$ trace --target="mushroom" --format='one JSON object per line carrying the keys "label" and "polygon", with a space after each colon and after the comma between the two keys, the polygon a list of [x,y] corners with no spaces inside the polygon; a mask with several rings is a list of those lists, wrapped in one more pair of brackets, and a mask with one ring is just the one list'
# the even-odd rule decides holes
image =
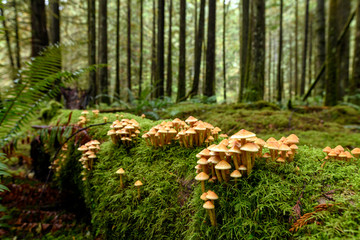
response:
{"label": "mushroom", "polygon": [[237,179],[243,176],[242,175],[238,170],[237,170],[235,170],[229,175],[233,178],[235,178],[235,185],[237,183]]}
{"label": "mushroom", "polygon": [[99,113],[99,110],[92,110],[93,115],[94,113],[95,118],[97,118]]}
{"label": "mushroom", "polygon": [[138,199],[142,198],[141,197],[140,192],[140,187],[144,184],[139,180],[137,181],[136,181],[134,185],[135,185],[136,188],[137,186],[138,195]]}
{"label": "mushroom", "polygon": [[[231,168],[231,166],[227,161],[223,160],[221,161],[217,164],[216,163],[215,169],[220,170],[222,177],[225,182],[227,182],[226,170],[232,169]],[[220,182],[220,179],[219,180]]]}
{"label": "mushroom", "polygon": [[123,181],[123,175],[125,174],[125,170],[124,172],[123,168],[121,168],[117,170],[116,173],[117,174],[121,175],[120,176],[120,187],[122,190],[124,186]]}
{"label": "mushroom", "polygon": [[353,154],[355,158],[359,158],[360,154],[360,148],[355,148],[350,152]]}
{"label": "mushroom", "polygon": [[215,212],[215,208],[214,204],[211,203],[211,201],[207,201],[203,204],[203,208],[207,209],[210,219],[211,223],[212,226],[216,226],[216,219]]}
{"label": "mushroom", "polygon": [[203,172],[208,173],[207,170],[208,160],[205,158],[204,157],[200,158],[197,162],[197,164],[201,165],[202,169]]}
{"label": "mushroom", "polygon": [[205,181],[209,179],[209,176],[204,172],[202,172],[198,174],[195,178],[195,180],[199,181],[201,182],[201,186],[202,192],[205,192]]}
{"label": "mushroom", "polygon": [[330,153],[332,149],[328,146],[326,147],[322,150],[322,151],[327,154],[329,154]]}
{"label": "mushroom", "polygon": [[282,144],[278,149],[280,152],[281,157],[284,159],[286,159],[286,152],[291,151],[291,148],[285,144]]}
{"label": "mushroom", "polygon": [[247,174],[249,175],[251,171],[254,164],[254,159],[252,161],[251,156],[252,154],[255,159],[255,155],[259,150],[256,144],[252,143],[247,143],[241,147],[240,150],[245,153],[246,164],[247,168]]}
{"label": "mushroom", "polygon": [[107,124],[108,119],[105,115],[103,118],[105,124],[106,122]]}
{"label": "mushroom", "polygon": [[231,149],[228,150],[228,152],[232,153],[234,165],[236,170],[237,168],[238,170],[240,161],[240,156],[241,152],[238,146],[236,144],[232,146]]}
{"label": "mushroom", "polygon": [[245,175],[243,174],[247,171],[247,167],[244,165],[240,165],[239,169],[238,170],[242,172],[242,175]]}

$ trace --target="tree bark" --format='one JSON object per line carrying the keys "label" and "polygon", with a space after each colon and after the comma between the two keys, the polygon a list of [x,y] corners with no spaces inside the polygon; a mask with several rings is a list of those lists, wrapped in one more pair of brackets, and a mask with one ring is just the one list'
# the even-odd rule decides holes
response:
{"label": "tree bark", "polygon": [[194,76],[192,88],[189,94],[190,97],[197,95],[199,91],[199,85],[200,77],[202,54],[202,48],[204,36],[204,28],[205,8],[205,4],[206,4],[205,0],[201,0],[200,6],[199,21],[197,30],[196,34],[195,45],[195,50],[194,71]]}
{"label": "tree bark", "polygon": [[131,49],[131,0],[128,0],[127,3],[127,83],[128,91],[129,91],[127,95],[128,97],[128,101],[130,101],[130,93],[132,88],[131,83],[131,56],[132,58]]}
{"label": "tree bark", "polygon": [[179,70],[178,87],[177,98],[177,102],[183,101],[185,97],[186,91],[186,0],[180,0],[180,31],[179,52]]}
{"label": "tree bark", "polygon": [[169,9],[169,30],[168,35],[169,33],[168,45],[168,49],[167,68],[167,77],[166,92],[168,97],[171,97],[172,95],[172,11],[173,5],[172,7],[172,2],[174,1],[170,0]]}
{"label": "tree bark", "polygon": [[240,86],[239,91],[238,102],[242,102],[243,98],[244,91],[246,79],[246,69],[248,53],[250,50],[248,49],[249,31],[249,5],[249,0],[243,0],[242,3],[242,29],[240,47]]}
{"label": "tree bark", "polygon": [[312,78],[312,40],[313,36],[312,25],[312,18],[310,15],[309,26],[309,39],[308,43],[309,47],[308,66],[308,84],[309,88],[311,86]]}
{"label": "tree bark", "polygon": [[60,42],[60,17],[59,4],[59,0],[50,0],[50,8],[51,12],[50,19],[50,43],[53,44],[59,44]]}
{"label": "tree bark", "polygon": [[[289,96],[289,100],[292,100],[293,81],[293,60],[292,45],[292,41],[290,40],[289,43],[289,62],[288,60],[289,68]],[[292,39],[292,35],[290,32],[290,39]]]}
{"label": "tree bark", "polygon": [[[317,70],[321,68],[325,61],[326,52],[325,35],[325,0],[317,0],[316,13],[316,39],[315,37],[316,43],[316,63],[315,65]],[[320,80],[320,84],[318,86],[317,91],[318,89],[318,94],[323,95],[323,93],[325,86],[325,78],[323,75]]]}
{"label": "tree bark", "polygon": [[223,79],[224,83],[223,88],[224,99],[225,103],[227,99],[226,92],[226,17],[227,13],[226,0],[224,0],[223,3],[223,39],[222,37],[223,43]]}
{"label": "tree bark", "polygon": [[49,45],[48,32],[47,34],[46,23],[45,0],[31,0],[31,28],[32,36],[31,38],[32,42],[32,46],[31,57],[35,57],[39,55],[43,49]]}
{"label": "tree bark", "polygon": [[269,54],[268,67],[268,101],[271,102],[271,83],[272,67],[272,37],[271,33],[269,33],[269,52],[268,50]]}
{"label": "tree bark", "polygon": [[6,44],[8,52],[9,61],[10,63],[11,73],[11,77],[15,83],[16,78],[15,69],[15,67],[14,60],[11,46],[10,41],[9,30],[6,23],[6,19],[4,15],[4,9],[2,6],[0,9],[0,16],[2,16],[3,20],[2,20],[4,31],[5,38],[6,40]]}
{"label": "tree bark", "polygon": [[[337,63],[338,67],[338,83],[337,81],[338,95],[337,95],[339,102],[345,94],[346,89],[349,87],[349,70],[350,48],[350,31],[348,31],[342,40],[338,49]],[[351,1],[337,1],[338,7],[337,6],[338,11],[338,29],[342,29],[344,25],[345,25],[350,14],[351,8]]]}
{"label": "tree bark", "polygon": [[300,91],[300,95],[303,95],[305,92],[305,86],[306,68],[307,51],[308,43],[308,34],[309,16],[309,0],[306,0],[305,22],[304,25],[305,25],[305,29],[303,45],[303,50],[302,63],[301,82]]}
{"label": "tree bark", "polygon": [[337,71],[336,48],[336,43],[338,34],[337,25],[337,0],[329,0],[328,28],[327,35],[327,40],[326,63],[326,85],[325,102],[325,106],[333,106],[337,104]]}
{"label": "tree bark", "polygon": [[[95,15],[96,9],[95,0],[88,0],[88,8],[87,12],[88,16],[88,65],[91,66],[96,64],[96,24]],[[97,94],[97,90],[98,88],[96,78],[96,72],[90,70],[89,75],[89,83],[88,81],[89,88],[88,93],[89,91],[89,95],[94,101]]]}
{"label": "tree bark", "polygon": [[298,0],[295,0],[295,36],[295,82],[294,84],[295,96],[298,96],[299,90],[298,92],[299,87],[298,72],[298,24]]}
{"label": "tree bark", "polygon": [[[108,61],[107,56],[107,6],[107,0],[100,0],[99,3],[99,33],[98,56],[98,63],[107,65]],[[109,104],[110,102],[109,94],[108,89],[108,68],[109,67],[105,66],[104,67],[100,67],[99,72],[99,81],[101,97],[101,102],[104,103]]]}
{"label": "tree bark", "polygon": [[152,45],[151,50],[152,48],[151,55],[151,96],[152,98],[156,97],[156,88],[155,83],[157,67],[157,62],[156,55],[157,57],[156,48],[156,38],[157,34],[156,29],[156,2],[157,1],[153,0],[153,14],[152,33]]}
{"label": "tree bark", "polygon": [[157,44],[157,74],[155,82],[156,90],[156,98],[163,98],[164,94],[164,21],[165,1],[163,0],[158,0],[158,31],[157,35],[158,39]]}
{"label": "tree bark", "polygon": [[116,7],[116,44],[115,63],[115,96],[118,98],[120,98],[120,84],[121,86],[120,79],[120,0],[117,0]]}
{"label": "tree bark", "polygon": [[247,88],[246,101],[254,101],[263,100],[264,94],[264,89],[265,67],[265,0],[255,0],[251,3],[254,4],[254,24],[252,46],[251,50],[252,62],[249,82]]}
{"label": "tree bark", "polygon": [[281,76],[281,72],[282,58],[282,54],[283,36],[283,0],[280,0],[280,22],[279,41],[278,57],[277,76],[277,100],[280,104],[282,100],[283,83],[282,85]]}
{"label": "tree bark", "polygon": [[19,28],[18,15],[17,4],[16,0],[13,1],[13,2],[15,18],[14,17],[15,29],[15,44],[16,42],[15,54],[17,70],[19,71],[21,68],[21,61],[20,44]]}
{"label": "tree bark", "polygon": [[360,0],[357,0],[356,15],[356,19],[355,38],[354,57],[353,58],[353,72],[351,81],[350,92],[352,94],[359,93],[360,87]]}
{"label": "tree bark", "polygon": [[216,69],[215,62],[215,52],[216,44],[215,46],[216,32],[216,0],[209,0],[208,15],[208,33],[207,46],[206,67],[206,71],[205,88],[204,95],[208,97],[214,96],[215,94],[215,67]]}

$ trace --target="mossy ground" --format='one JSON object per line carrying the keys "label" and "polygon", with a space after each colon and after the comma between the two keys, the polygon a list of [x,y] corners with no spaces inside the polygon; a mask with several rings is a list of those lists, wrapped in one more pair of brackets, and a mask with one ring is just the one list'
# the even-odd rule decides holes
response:
{"label": "mossy ground", "polygon": [[[203,148],[185,149],[176,144],[160,149],[154,149],[141,140],[131,149],[113,145],[106,137],[109,124],[88,130],[94,139],[103,139],[101,150],[93,171],[88,174],[86,182],[81,181],[81,166],[78,160],[80,153],[75,150],[78,146],[69,147],[67,160],[60,179],[64,184],[64,179],[71,178],[62,187],[76,187],[90,212],[93,229],[93,234],[108,239],[240,239],[244,238],[279,239],[289,238],[334,239],[358,238],[360,234],[359,224],[360,220],[359,199],[358,193],[360,186],[360,167],[358,161],[347,162],[337,161],[329,161],[321,168],[323,156],[321,149],[328,144],[323,142],[325,135],[321,135],[316,143],[310,142],[317,138],[310,133],[320,133],[319,128],[304,132],[304,135],[298,134],[302,143],[294,162],[283,165],[258,159],[251,176],[242,178],[236,185],[232,183],[219,185],[206,184],[206,189],[215,191],[219,196],[219,201],[215,202],[218,227],[211,227],[206,212],[202,207],[203,203],[200,199],[201,191],[199,184],[194,181],[196,160],[195,155]],[[296,233],[288,232],[292,224],[289,218],[294,217],[293,209],[302,192],[301,203],[301,214],[312,212],[314,207],[322,202],[336,203],[335,210],[322,212],[317,215],[318,224],[313,223],[305,226]],[[221,125],[227,116],[220,119],[211,119],[210,114],[200,118],[220,127],[234,131],[244,128],[258,132],[254,129],[233,119],[234,125]],[[265,116],[270,113],[278,127],[285,124],[267,110],[251,110],[252,114],[243,110],[247,119],[256,121],[255,112],[261,112]],[[135,118],[140,124],[143,130],[147,130],[158,123],[120,112],[126,118]],[[121,167],[126,171],[126,189],[119,190],[119,176],[114,172]],[[347,146],[360,145],[359,140],[355,141],[339,136],[339,142],[332,142],[331,146],[349,142]],[[141,180],[144,185],[141,189],[141,199],[136,199],[136,189],[133,185],[136,180]],[[89,123],[102,122],[103,116],[108,116],[110,122],[116,119],[114,114],[100,114],[101,117]],[[62,111],[60,116],[62,123],[66,122],[69,111]],[[73,122],[80,115],[80,111],[73,111]],[[274,136],[286,135],[278,129]],[[334,201],[325,198],[332,189],[331,197]],[[328,132],[328,143],[334,137]],[[295,172],[295,166],[300,167],[300,172]],[[288,119],[289,114],[285,113],[283,119]],[[262,136],[271,133],[267,130]]]}

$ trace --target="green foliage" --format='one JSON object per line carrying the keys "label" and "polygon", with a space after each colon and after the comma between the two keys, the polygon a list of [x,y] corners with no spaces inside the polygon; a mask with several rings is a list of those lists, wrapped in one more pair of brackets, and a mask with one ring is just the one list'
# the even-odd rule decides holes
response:
{"label": "green foliage", "polygon": [[57,115],[58,110],[62,108],[64,106],[58,102],[54,100],[53,100],[49,102],[46,107],[41,109],[40,115],[42,120],[46,123],[48,123],[53,117]]}
{"label": "green foliage", "polygon": [[[4,176],[10,176],[7,165],[6,165],[2,162],[6,159],[5,154],[1,153],[0,154],[0,176],[1,180]],[[9,216],[7,215],[2,215],[4,216],[0,217],[0,228],[9,227],[8,225],[3,222],[5,220],[9,218]],[[0,183],[0,192],[9,191],[9,189],[4,185]],[[6,210],[6,208],[4,206],[0,204],[0,212],[5,212]]]}
{"label": "green foliage", "polygon": [[60,86],[64,83],[69,82],[79,77],[85,70],[89,70],[93,68],[88,68],[75,72],[63,71],[59,71],[58,67],[61,62],[61,47],[54,46],[45,50],[43,54],[35,58],[30,62],[26,64],[26,68],[21,73],[21,78],[16,85],[8,89],[4,96],[3,107],[0,111],[0,146],[2,146],[11,140],[30,119],[35,116],[35,115],[44,102],[54,98],[59,92]]}

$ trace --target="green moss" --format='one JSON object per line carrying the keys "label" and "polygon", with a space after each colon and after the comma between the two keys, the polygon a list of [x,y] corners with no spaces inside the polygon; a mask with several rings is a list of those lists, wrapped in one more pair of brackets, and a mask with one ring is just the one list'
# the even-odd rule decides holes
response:
{"label": "green moss", "polygon": [[[72,182],[77,186],[90,212],[94,234],[102,236],[107,239],[233,239],[250,238],[275,239],[298,238],[354,238],[360,234],[358,226],[360,222],[359,197],[357,193],[360,188],[359,162],[349,162],[331,161],[327,162],[324,169],[320,168],[324,156],[320,148],[312,148],[311,145],[335,145],[329,141],[339,141],[350,144],[360,143],[352,136],[346,140],[346,133],[325,133],[319,137],[318,131],[311,130],[306,132],[294,131],[306,145],[301,146],[294,162],[284,165],[258,160],[250,177],[241,179],[238,184],[218,185],[206,184],[206,189],[215,191],[221,198],[215,203],[218,228],[211,227],[206,212],[202,207],[203,201],[199,199],[201,192],[199,184],[194,181],[196,160],[195,155],[203,148],[193,149],[184,149],[175,144],[162,149],[154,149],[141,140],[134,148],[128,150],[114,145],[109,141],[102,143],[98,161],[84,182],[80,181],[81,166],[77,159],[79,155],[75,147],[70,149],[67,167],[71,174],[63,174],[62,178],[75,178]],[[319,204],[325,192],[336,189],[333,197],[340,210],[320,215],[321,225],[309,224],[293,235],[289,230],[292,224],[288,220],[294,215],[292,210],[303,190],[301,201],[302,214],[313,211],[313,207]],[[145,130],[158,123],[123,113],[124,117],[136,119]],[[106,140],[107,125],[91,130],[90,134],[94,134],[94,138]],[[119,190],[119,176],[114,172],[121,167],[126,170],[125,189]],[[136,189],[133,185],[136,180],[141,180],[144,184],[141,190],[141,199],[136,199]],[[236,119],[226,127],[234,126],[234,132],[242,127]],[[243,109],[233,115],[242,114],[250,117],[251,112]],[[70,111],[62,111],[61,121],[65,122]],[[291,113],[276,123],[285,128],[285,121]],[[105,114],[111,121],[115,120],[114,114]],[[274,132],[276,138],[289,133]],[[294,170],[296,164],[301,170],[298,176]],[[260,125],[261,117],[257,118],[253,115],[254,121]],[[272,114],[268,111],[258,111],[265,116]],[[267,133],[262,133],[260,137],[267,138]],[[75,111],[73,117],[78,117],[80,113]],[[312,143],[309,139],[317,140],[319,143]],[[93,121],[102,122],[101,118]]]}

